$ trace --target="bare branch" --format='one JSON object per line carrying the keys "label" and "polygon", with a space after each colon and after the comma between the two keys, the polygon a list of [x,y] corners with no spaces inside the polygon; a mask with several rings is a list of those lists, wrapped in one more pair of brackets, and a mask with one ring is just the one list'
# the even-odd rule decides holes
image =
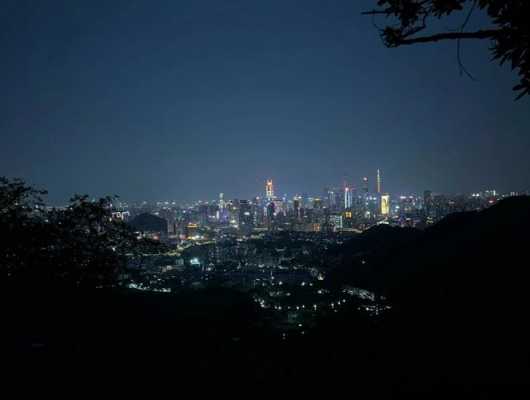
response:
{"label": "bare branch", "polygon": [[398,39],[397,45],[406,45],[420,43],[426,43],[435,42],[443,40],[473,39],[481,39],[494,38],[502,31],[494,29],[496,30],[481,30],[473,32],[449,32],[431,35],[412,38],[406,38]]}
{"label": "bare branch", "polygon": [[[461,76],[464,72],[471,80],[475,80],[475,79],[471,73],[467,70],[462,61],[461,48],[461,40],[460,37],[457,41],[457,59],[459,66],[460,70],[460,74]],[[477,0],[473,0],[472,6],[471,7],[460,29],[460,32],[464,32],[465,27],[466,27],[469,22],[472,15],[477,5]]]}

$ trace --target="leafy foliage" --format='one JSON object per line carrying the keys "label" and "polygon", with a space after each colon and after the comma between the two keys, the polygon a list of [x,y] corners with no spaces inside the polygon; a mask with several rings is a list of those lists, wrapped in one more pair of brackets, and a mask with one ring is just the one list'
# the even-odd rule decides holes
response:
{"label": "leafy foliage", "polygon": [[[508,61],[513,69],[518,71],[520,82],[513,89],[518,92],[517,100],[530,93],[530,1],[526,0],[377,0],[378,9],[364,13],[372,15],[383,15],[397,20],[397,24],[387,26],[381,30],[381,36],[386,46],[393,47],[409,44],[432,42],[443,40],[480,39],[488,39],[492,41],[491,52],[494,60],[498,60],[501,65]],[[430,18],[440,19],[458,12],[464,12],[467,5],[470,9],[459,31],[446,32],[424,36],[417,35],[426,29]],[[473,11],[478,8],[485,11],[492,22],[492,28],[471,32],[464,32],[465,27]]]}
{"label": "leafy foliage", "polygon": [[0,230],[3,236],[0,251],[0,269],[3,281],[19,281],[25,284],[56,283],[77,286],[105,286],[112,285],[126,266],[128,258],[146,252],[157,251],[155,242],[139,241],[131,228],[124,223],[111,218],[111,206],[112,198],[108,197],[91,202],[87,196],[75,196],[65,208],[45,208],[41,196],[46,193],[26,185],[23,181],[0,178]]}

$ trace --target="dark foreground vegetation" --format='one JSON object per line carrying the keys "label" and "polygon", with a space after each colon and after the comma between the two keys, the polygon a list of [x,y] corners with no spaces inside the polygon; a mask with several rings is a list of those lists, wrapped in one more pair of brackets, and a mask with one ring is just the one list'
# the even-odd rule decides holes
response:
{"label": "dark foreground vegetation", "polygon": [[[321,319],[315,328],[304,334],[283,339],[269,328],[255,305],[246,294],[227,289],[190,290],[175,294],[132,291],[109,283],[120,271],[89,273],[85,269],[97,264],[98,257],[116,257],[116,249],[107,254],[102,225],[98,222],[88,245],[79,239],[90,232],[85,222],[78,222],[74,244],[93,263],[68,269],[62,261],[55,270],[49,246],[71,249],[73,239],[65,234],[38,240],[40,248],[36,248],[31,224],[44,224],[41,233],[56,232],[46,217],[35,217],[30,209],[15,211],[22,204],[28,205],[28,197],[19,197],[16,204],[7,205],[8,182],[4,181],[2,211],[2,332],[1,351],[23,367],[10,369],[24,376],[55,374],[60,370],[81,381],[90,381],[93,373],[112,383],[127,382],[128,387],[147,381],[179,387],[193,383],[197,390],[214,390],[221,384],[233,387],[288,387],[305,392],[317,387],[345,388],[351,396],[368,394],[372,397],[409,398],[410,394],[428,393],[427,398],[446,398],[457,393],[471,393],[482,397],[505,392],[507,385],[528,383],[530,374],[530,351],[528,321],[529,293],[528,252],[530,217],[530,197],[509,198],[484,211],[452,215],[425,231],[378,226],[329,252],[330,270],[327,277],[330,285],[352,284],[375,291],[388,299],[392,309],[376,317],[359,313],[356,309],[344,310]],[[72,211],[89,205],[74,203]],[[96,243],[100,253],[91,252]],[[53,251],[60,261],[63,253]]]}

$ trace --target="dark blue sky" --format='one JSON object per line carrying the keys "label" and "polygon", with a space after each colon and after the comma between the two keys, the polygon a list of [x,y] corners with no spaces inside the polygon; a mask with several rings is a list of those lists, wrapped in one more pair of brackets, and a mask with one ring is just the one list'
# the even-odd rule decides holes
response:
{"label": "dark blue sky", "polygon": [[321,193],[323,187],[349,180],[357,183],[364,174],[374,180],[377,167],[383,171],[384,189],[391,192],[424,191],[457,192],[487,189],[514,190],[530,189],[530,98],[515,102],[511,89],[516,79],[509,69],[490,63],[486,42],[464,42],[465,65],[478,78],[476,82],[459,76],[454,43],[395,49],[384,49],[370,18],[360,16],[360,12],[373,6],[376,0],[266,1],[235,0],[147,1],[38,1],[8,0],[0,10],[1,85],[0,124],[0,176],[21,177],[50,191],[50,200],[60,203],[76,192],[94,195],[118,194],[127,199],[206,199],[223,192],[229,197],[247,197],[263,191],[264,180],[272,176],[280,193]]}

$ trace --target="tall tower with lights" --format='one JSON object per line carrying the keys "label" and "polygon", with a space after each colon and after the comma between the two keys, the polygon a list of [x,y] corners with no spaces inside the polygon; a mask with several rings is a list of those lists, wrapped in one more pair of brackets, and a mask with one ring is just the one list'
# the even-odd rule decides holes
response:
{"label": "tall tower with lights", "polygon": [[268,179],[266,182],[266,198],[269,202],[273,200],[274,198],[274,190],[273,183],[272,179]]}
{"label": "tall tower with lights", "polygon": [[377,177],[376,186],[377,194],[381,195],[382,193],[382,183],[381,174],[379,169],[377,169]]}
{"label": "tall tower with lights", "polygon": [[345,186],[344,191],[344,209],[349,209],[352,207],[353,201],[353,192],[351,188],[347,186]]}
{"label": "tall tower with lights", "polygon": [[220,193],[219,196],[219,208],[222,210],[224,210],[225,206],[224,195],[224,193]]}

